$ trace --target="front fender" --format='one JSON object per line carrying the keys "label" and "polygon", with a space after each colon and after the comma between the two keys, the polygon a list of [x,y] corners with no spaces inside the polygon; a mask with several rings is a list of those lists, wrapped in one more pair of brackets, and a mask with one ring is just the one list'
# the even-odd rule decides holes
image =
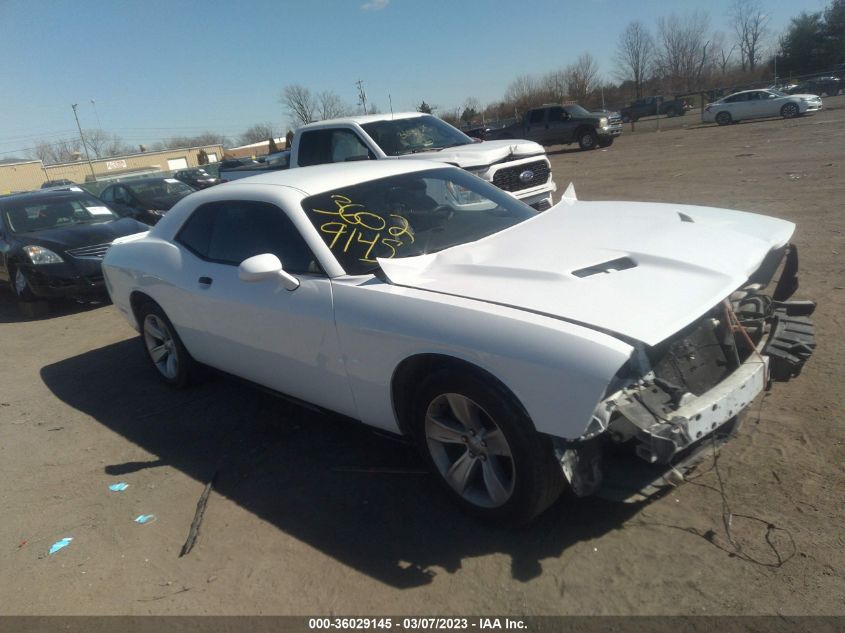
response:
{"label": "front fender", "polygon": [[393,406],[391,383],[396,368],[407,358],[421,354],[434,354],[458,359],[488,372],[512,392],[529,415],[538,431],[567,439],[580,437],[587,428],[594,410],[616,373],[629,359],[633,350],[629,345],[611,336],[556,319],[511,308],[409,288],[394,286],[379,281],[347,278],[333,281],[333,297],[341,349],[360,418],[368,424],[394,431],[401,430]]}

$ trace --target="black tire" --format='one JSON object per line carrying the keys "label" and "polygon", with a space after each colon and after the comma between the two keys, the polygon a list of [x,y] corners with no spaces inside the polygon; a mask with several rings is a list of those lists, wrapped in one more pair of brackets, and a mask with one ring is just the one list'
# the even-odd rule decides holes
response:
{"label": "black tire", "polygon": [[594,130],[587,130],[580,133],[578,137],[578,143],[581,150],[594,150],[598,145],[598,137]]}
{"label": "black tire", "polygon": [[[410,411],[410,426],[415,442],[427,464],[446,491],[465,511],[486,522],[510,525],[524,524],[545,510],[559,497],[565,486],[564,476],[548,437],[537,433],[527,415],[518,403],[498,385],[466,371],[441,370],[427,377],[420,386]],[[459,422],[452,401],[470,403],[468,411],[474,411],[473,423],[478,423],[477,432]],[[459,471],[464,474],[460,483],[452,484],[445,478],[449,472],[458,480]],[[488,476],[497,483],[493,486],[489,483]],[[497,500],[491,490],[499,492]],[[461,492],[454,486],[464,485]],[[432,422],[433,417],[443,424]],[[435,437],[438,433],[447,440]],[[489,447],[484,438],[490,439]]]}
{"label": "black tire", "polygon": [[717,124],[721,126],[728,125],[732,123],[733,119],[730,113],[726,111],[721,111],[716,115],[715,119]]}
{"label": "black tire", "polygon": [[[175,388],[184,388],[190,385],[195,374],[196,364],[184,346],[171,322],[160,306],[152,301],[147,301],[140,305],[137,311],[137,318],[141,333],[141,342],[145,352],[161,380]],[[153,357],[159,353],[154,350],[161,349],[164,356]],[[152,329],[157,329],[160,335],[156,335]],[[157,339],[158,345],[153,344]]]}
{"label": "black tire", "polygon": [[608,147],[612,145],[614,141],[614,137],[601,137],[603,138],[599,138],[598,143],[599,147],[604,148]]}
{"label": "black tire", "polygon": [[627,114],[622,114],[621,117],[623,123],[627,123],[631,122],[631,117]]}
{"label": "black tire", "polygon": [[666,113],[667,117],[671,118],[676,116],[677,115],[677,111],[673,108],[667,108]]}
{"label": "black tire", "polygon": [[782,106],[780,112],[781,116],[788,119],[797,117],[800,113],[800,109],[797,104],[793,103],[787,103]]}

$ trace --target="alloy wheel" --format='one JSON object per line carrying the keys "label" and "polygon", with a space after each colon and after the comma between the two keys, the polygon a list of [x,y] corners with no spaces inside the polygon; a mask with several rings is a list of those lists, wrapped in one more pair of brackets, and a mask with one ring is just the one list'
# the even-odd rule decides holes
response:
{"label": "alloy wheel", "polygon": [[174,380],[178,377],[179,367],[178,351],[175,340],[167,324],[155,314],[147,314],[144,320],[143,331],[144,341],[151,360],[161,374],[169,380]]}
{"label": "alloy wheel", "polygon": [[433,399],[427,409],[425,419],[425,434],[428,450],[439,473],[452,489],[464,499],[475,506],[493,508],[504,505],[512,496],[515,483],[515,471],[512,451],[502,430],[491,417],[475,401],[461,394],[445,393]]}

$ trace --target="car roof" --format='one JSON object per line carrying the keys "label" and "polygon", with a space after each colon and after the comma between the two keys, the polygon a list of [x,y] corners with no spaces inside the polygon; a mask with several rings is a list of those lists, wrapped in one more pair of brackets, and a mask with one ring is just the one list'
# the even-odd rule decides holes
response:
{"label": "car roof", "polygon": [[220,193],[230,188],[252,184],[284,186],[296,189],[307,195],[311,195],[385,177],[417,172],[429,169],[459,169],[442,163],[432,161],[404,160],[381,160],[346,162],[271,171],[220,185],[214,188]]}
{"label": "car roof", "polygon": [[78,187],[73,189],[66,187],[59,189],[53,189],[37,190],[0,196],[0,203],[24,201],[34,201],[34,202],[65,199],[71,199],[83,196],[93,197],[91,193]]}
{"label": "car roof", "polygon": [[144,184],[158,182],[168,179],[174,179],[169,176],[163,176],[161,177],[154,177],[134,178],[115,182],[110,184],[109,187],[113,186],[118,185],[130,186],[134,184]]}
{"label": "car roof", "polygon": [[333,126],[341,124],[353,124],[364,125],[372,122],[423,117],[432,115],[413,111],[411,112],[405,112],[386,114],[362,115],[337,118],[311,123],[301,127],[300,130],[307,130]]}

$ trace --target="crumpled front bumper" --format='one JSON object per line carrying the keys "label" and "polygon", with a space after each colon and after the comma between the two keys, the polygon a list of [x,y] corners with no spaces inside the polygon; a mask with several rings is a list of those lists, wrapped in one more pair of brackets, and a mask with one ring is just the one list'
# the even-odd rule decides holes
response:
{"label": "crumpled front bumper", "polygon": [[[769,388],[776,381],[786,381],[800,374],[804,364],[812,354],[816,345],[813,325],[810,316],[816,305],[809,302],[775,302],[770,333],[744,361],[724,379],[700,395],[685,394],[678,407],[669,415],[658,414],[642,395],[642,387],[623,389],[615,402],[616,410],[620,414],[609,426],[609,431],[630,435],[631,426],[635,427],[634,435],[639,443],[636,449],[638,455],[650,463],[669,464],[680,453],[715,432],[748,407],[761,392]],[[671,392],[658,380],[646,387],[653,393],[672,398]]]}

